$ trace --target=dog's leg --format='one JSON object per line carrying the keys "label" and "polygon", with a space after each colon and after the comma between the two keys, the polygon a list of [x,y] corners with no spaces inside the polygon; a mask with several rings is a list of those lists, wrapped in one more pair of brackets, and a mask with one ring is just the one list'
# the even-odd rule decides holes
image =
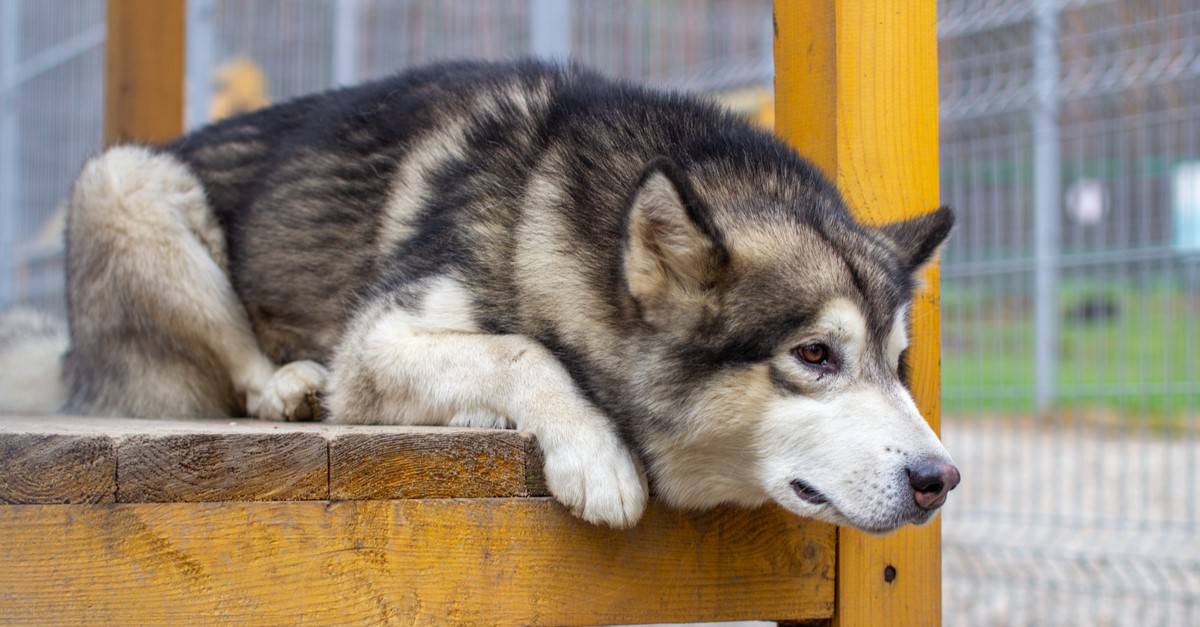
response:
{"label": "dog's leg", "polygon": [[[455,416],[502,416],[519,429],[535,434],[544,453],[546,482],[552,494],[577,515],[589,521],[621,528],[634,524],[642,514],[647,497],[646,480],[638,464],[609,419],[584,398],[561,363],[542,345],[522,335],[481,335],[468,324],[457,324],[443,316],[414,314],[396,306],[378,303],[360,314],[349,329],[332,362],[328,401],[332,421],[346,423],[397,424],[465,424]],[[472,426],[496,426],[486,421]]]}
{"label": "dog's leg", "polygon": [[69,389],[68,409],[81,412],[146,416],[218,416],[239,413],[244,406],[260,418],[304,418],[308,397],[323,384],[325,369],[310,362],[297,362],[278,369],[261,351],[227,275],[224,237],[208,205],[202,185],[185,164],[168,155],[126,145],[112,149],[87,163],[74,187],[68,213],[67,268],[71,346],[64,361],[64,373]]}

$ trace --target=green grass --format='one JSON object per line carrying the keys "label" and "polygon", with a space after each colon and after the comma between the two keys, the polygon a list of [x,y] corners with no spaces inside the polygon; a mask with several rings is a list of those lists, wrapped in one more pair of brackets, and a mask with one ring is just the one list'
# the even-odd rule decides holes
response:
{"label": "green grass", "polygon": [[[1092,413],[1119,416],[1123,422],[1137,418],[1153,424],[1171,424],[1200,415],[1198,362],[1200,358],[1200,292],[1164,281],[1144,283],[1078,280],[1063,284],[1060,294],[1061,330],[1058,376],[1060,387],[1056,407],[1062,413]],[[984,284],[977,290],[962,282],[948,281],[943,288],[943,402],[946,413],[960,416],[995,414],[1027,414],[1033,412],[1034,362],[1034,332],[1028,286],[1007,284],[1008,295],[997,295],[1005,287]],[[1118,315],[1107,320],[1079,321],[1065,315],[1087,297],[1103,296],[1117,305]]]}

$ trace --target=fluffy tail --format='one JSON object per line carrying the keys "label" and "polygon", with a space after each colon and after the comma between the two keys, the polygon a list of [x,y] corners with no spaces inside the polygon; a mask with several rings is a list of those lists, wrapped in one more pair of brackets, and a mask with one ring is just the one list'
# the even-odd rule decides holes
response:
{"label": "fluffy tail", "polygon": [[60,321],[29,309],[17,308],[0,314],[0,413],[52,413],[60,410],[66,399],[65,387],[62,380],[60,361],[68,346],[67,334],[64,324]]}

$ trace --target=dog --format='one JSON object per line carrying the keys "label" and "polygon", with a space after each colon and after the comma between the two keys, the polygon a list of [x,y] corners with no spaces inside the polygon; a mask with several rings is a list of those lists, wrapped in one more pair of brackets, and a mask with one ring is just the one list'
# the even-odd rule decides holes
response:
{"label": "dog", "polygon": [[930,520],[959,480],[958,470],[915,406],[903,380],[911,301],[918,272],[933,258],[954,223],[947,207],[882,229],[856,224],[834,185],[782,141],[702,99],[612,81],[581,67],[526,63],[450,63],[415,69],[384,80],[301,98],[220,121],[161,147],[126,145],[110,148],[84,165],[68,200],[66,275],[69,342],[61,361],[62,411],[96,415],[196,417],[249,415],[268,420],[326,419],[336,423],[517,428],[535,434],[544,453],[546,485],[557,500],[588,522],[622,528],[636,524],[647,503],[648,476],[663,503],[683,508],[776,503],[798,515],[879,533]]}

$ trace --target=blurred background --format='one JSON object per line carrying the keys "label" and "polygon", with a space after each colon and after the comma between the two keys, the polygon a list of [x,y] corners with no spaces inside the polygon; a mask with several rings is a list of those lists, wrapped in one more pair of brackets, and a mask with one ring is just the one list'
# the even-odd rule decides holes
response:
{"label": "blurred background", "polygon": [[[942,200],[959,211],[960,225],[945,253],[942,273],[944,437],[966,477],[944,516],[944,606],[947,625],[1200,625],[1200,146],[1200,0],[939,0]],[[707,93],[766,127],[772,124],[771,0],[189,0],[186,117],[189,127],[309,92],[366,80],[437,59],[539,57],[580,60],[608,74],[668,88]],[[103,0],[0,0],[0,308],[19,302],[62,311],[61,201],[85,158],[100,149],[105,28]]]}

